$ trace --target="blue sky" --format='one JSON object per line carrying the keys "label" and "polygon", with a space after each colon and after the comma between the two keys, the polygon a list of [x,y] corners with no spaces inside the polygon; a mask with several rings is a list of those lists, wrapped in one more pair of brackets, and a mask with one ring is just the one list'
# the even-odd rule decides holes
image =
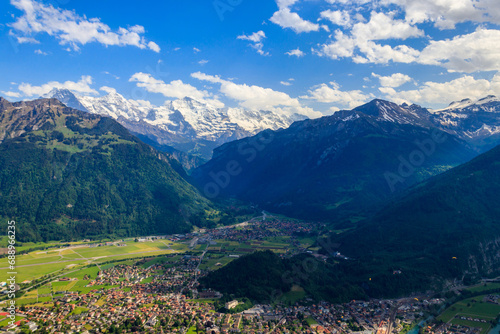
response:
{"label": "blue sky", "polygon": [[482,97],[491,94],[500,95],[500,2],[496,0],[275,0],[198,0],[142,2],[106,0],[5,0],[0,3],[0,74],[0,94],[10,100],[33,99],[55,87],[69,88],[79,94],[98,96],[115,90],[129,99],[146,100],[156,105],[186,96],[219,106],[239,106],[251,109],[267,109],[288,113],[299,112],[313,117],[356,106],[375,98],[384,98],[400,103],[407,102],[435,108],[443,107],[457,99]]}

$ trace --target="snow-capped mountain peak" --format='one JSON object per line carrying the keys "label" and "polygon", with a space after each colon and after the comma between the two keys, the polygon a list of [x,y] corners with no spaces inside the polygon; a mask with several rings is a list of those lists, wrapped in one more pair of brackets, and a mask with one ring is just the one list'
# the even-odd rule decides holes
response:
{"label": "snow-capped mountain peak", "polygon": [[443,110],[446,110],[461,108],[466,107],[471,105],[474,103],[471,99],[467,98],[460,101],[454,101],[450,103],[448,107]]}
{"label": "snow-capped mountain peak", "polygon": [[456,102],[451,103],[447,108],[432,111],[432,122],[445,131],[454,134],[467,141],[477,142],[488,147],[495,142],[490,142],[488,138],[500,135],[500,99],[492,95],[476,100],[466,99]]}
{"label": "snow-capped mountain peak", "polygon": [[489,95],[485,97],[477,100],[466,99],[459,101],[452,102],[449,106],[445,108],[440,110],[436,110],[436,112],[451,111],[464,110],[469,109],[466,111],[473,112],[483,111],[490,112],[499,112],[500,98],[493,95]]}
{"label": "snow-capped mountain peak", "polygon": [[109,116],[116,119],[123,118],[130,120],[138,121],[147,115],[152,106],[147,104],[132,100],[127,100],[121,95],[115,92],[111,92],[103,97],[95,97],[83,96],[79,97],[80,102],[84,105],[87,110],[92,113]]}
{"label": "snow-capped mountain peak", "polygon": [[[68,90],[55,89],[44,97],[58,99],[69,107],[111,117],[115,119],[134,132],[148,137],[159,143],[169,145],[183,150],[188,142],[195,143],[202,141],[206,147],[206,142],[213,143],[209,145],[214,147],[229,141],[252,135],[266,129],[276,130],[287,127],[297,120],[307,119],[306,116],[297,114],[290,116],[270,111],[253,111],[240,108],[219,108],[206,102],[199,101],[189,97],[166,102],[163,106],[155,106],[146,101],[129,100],[116,92],[112,91],[102,97],[80,96]],[[204,154],[208,159],[211,154],[211,149],[209,149],[210,155]]]}
{"label": "snow-capped mountain peak", "polygon": [[402,124],[409,124],[423,126],[428,126],[428,118],[429,114],[428,110],[416,105],[406,105],[408,104],[398,105],[395,103],[378,99],[374,100],[352,110],[374,117],[380,121],[384,121]]}
{"label": "snow-capped mountain peak", "polygon": [[65,104],[66,106],[79,110],[83,111],[87,111],[87,110],[84,105],[81,104],[79,97],[77,97],[74,93],[67,89],[63,89],[53,88],[50,92],[41,96],[41,98],[54,98]]}
{"label": "snow-capped mountain peak", "polygon": [[494,95],[489,95],[485,97],[478,100],[476,104],[484,104],[494,102],[500,102],[500,99]]}

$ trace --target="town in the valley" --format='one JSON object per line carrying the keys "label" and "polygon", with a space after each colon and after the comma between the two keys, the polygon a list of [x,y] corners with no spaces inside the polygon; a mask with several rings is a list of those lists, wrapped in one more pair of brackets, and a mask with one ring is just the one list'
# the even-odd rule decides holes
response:
{"label": "town in the valley", "polygon": [[[284,257],[305,253],[315,256],[318,261],[325,261],[329,256],[346,258],[340,253],[318,254],[312,235],[318,230],[318,225],[264,215],[261,219],[255,219],[235,226],[203,230],[183,235],[158,236],[99,243],[90,242],[68,249],[76,254],[84,254],[82,250],[116,249],[125,248],[129,244],[146,245],[150,243],[163,243],[169,251],[165,254],[129,259],[119,259],[96,263],[84,263],[80,270],[60,274],[50,274],[38,280],[20,282],[17,302],[16,329],[7,326],[8,314],[6,307],[7,298],[3,300],[5,312],[0,314],[2,330],[10,332],[34,333],[367,333],[380,334],[417,332],[434,333],[486,333],[485,328],[493,327],[495,318],[458,314],[445,321],[430,321],[431,314],[442,311],[447,307],[445,298],[427,295],[391,300],[354,300],[340,305],[311,300],[304,295],[296,300],[278,301],[267,304],[253,304],[242,307],[245,301],[236,299],[227,301],[220,292],[201,288],[198,280],[211,270],[215,270],[243,255],[258,250],[272,250]],[[500,307],[499,295],[489,295],[478,302]],[[184,247],[175,249],[176,244]]]}

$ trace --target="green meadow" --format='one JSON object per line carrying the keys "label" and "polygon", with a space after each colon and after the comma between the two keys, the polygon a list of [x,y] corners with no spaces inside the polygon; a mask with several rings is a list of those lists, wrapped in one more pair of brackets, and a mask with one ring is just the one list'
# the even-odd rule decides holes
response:
{"label": "green meadow", "polygon": [[[483,331],[480,333],[487,333],[491,327],[491,321],[494,321],[500,313],[500,305],[484,302],[483,300],[485,296],[478,296],[460,301],[452,305],[441,314],[437,319],[447,323],[449,322],[453,324],[479,328]],[[464,320],[456,317],[458,316],[482,320],[486,320],[486,323],[474,321]],[[484,290],[475,290],[479,292]]]}
{"label": "green meadow", "polygon": [[[66,247],[43,250],[36,250],[27,254],[17,255],[16,262],[17,282],[21,283],[25,281],[30,281],[41,278],[47,275],[59,275],[68,272],[72,272],[93,263],[102,263],[106,262],[145,257],[154,257],[159,255],[170,254],[177,252],[182,252],[188,249],[187,245],[179,243],[173,243],[165,240],[159,241],[136,242],[131,239],[124,242],[125,246],[107,245],[109,246],[90,247],[87,245],[75,245],[70,248]],[[9,264],[7,258],[0,258],[0,282],[4,281],[8,278]],[[42,244],[47,246],[54,244]],[[33,244],[32,247],[37,246],[37,244]]]}

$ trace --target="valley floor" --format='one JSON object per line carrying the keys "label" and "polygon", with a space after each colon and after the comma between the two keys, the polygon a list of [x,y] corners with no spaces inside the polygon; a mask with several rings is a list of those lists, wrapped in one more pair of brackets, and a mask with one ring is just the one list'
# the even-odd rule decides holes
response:
{"label": "valley floor", "polygon": [[[317,233],[318,225],[279,217],[264,217],[243,224],[181,235],[145,237],[96,243],[88,240],[59,247],[33,251],[17,258],[18,284],[16,322],[24,333],[37,328],[37,333],[128,333],[132,332],[151,333],[345,333],[358,332],[384,334],[405,333],[430,314],[443,307],[445,300],[422,296],[392,300],[353,301],[343,304],[316,302],[309,298],[300,286],[295,285],[290,292],[277,297],[271,305],[247,305],[234,314],[224,308],[225,297],[214,291],[200,290],[198,279],[209,271],[218,269],[242,255],[258,250],[271,250],[283,256],[304,253],[316,254],[319,259],[325,256],[316,253],[315,240],[311,235]],[[425,329],[430,333],[447,333],[459,330],[464,333],[487,333],[496,317],[500,313],[499,296],[486,293],[500,284],[490,283],[474,288],[473,292],[479,295],[450,306],[438,319],[443,321]],[[1,259],[0,280],[7,280],[7,259]],[[7,330],[9,319],[7,312],[0,314],[0,326]],[[9,300],[5,298],[0,304],[6,311]],[[26,245],[22,247],[37,247],[37,245]]]}

